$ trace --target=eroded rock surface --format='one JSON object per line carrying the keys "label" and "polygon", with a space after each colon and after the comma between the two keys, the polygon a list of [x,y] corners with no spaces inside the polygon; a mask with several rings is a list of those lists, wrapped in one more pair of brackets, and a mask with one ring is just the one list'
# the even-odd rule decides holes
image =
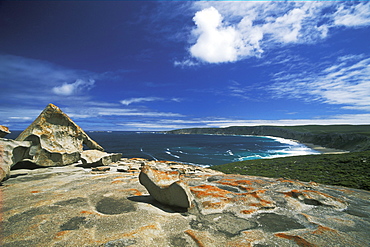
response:
{"label": "eroded rock surface", "polygon": [[[11,170],[11,177],[0,186],[3,198],[2,209],[2,221],[1,246],[194,246],[329,246],[370,246],[370,192],[361,190],[281,179],[236,175],[229,175],[199,167],[190,166],[172,162],[159,162],[140,159],[122,159],[117,163],[110,165],[111,170],[102,172],[80,167],[76,164],[62,167],[51,167],[34,170]],[[141,165],[146,165],[155,170],[179,173],[179,179],[186,181],[194,198],[192,207],[185,211],[179,211],[175,208],[157,202],[140,183],[138,179]]]}
{"label": "eroded rock surface", "polygon": [[104,151],[102,147],[94,141],[77,125],[64,113],[56,106],[50,103],[31,125],[18,136],[16,140],[19,141],[32,141],[32,146],[28,155],[31,157],[27,160],[41,166],[63,166],[77,162],[80,158],[80,154],[83,150],[83,145],[85,145],[91,149],[96,149],[102,151]]}
{"label": "eroded rock surface", "polygon": [[177,171],[161,171],[154,169],[147,165],[142,167],[141,172],[139,176],[139,180],[142,185],[144,185],[152,197],[157,200],[157,201],[166,205],[175,206],[183,208],[187,208],[191,207],[192,202],[193,198],[191,193],[187,185],[184,181],[180,179],[180,173]]}
{"label": "eroded rock surface", "polygon": [[2,125],[0,125],[0,138],[5,137],[6,135],[11,133],[7,127]]}
{"label": "eroded rock surface", "polygon": [[119,161],[123,154],[119,153],[108,153],[97,150],[86,150],[81,153],[81,160],[83,164],[84,167],[90,167],[105,166],[111,164],[111,163]]}
{"label": "eroded rock surface", "polygon": [[31,146],[31,142],[27,141],[16,141],[8,139],[2,138],[0,138],[0,182],[4,180],[8,179],[10,172],[11,167],[15,164],[20,161],[25,157],[27,157],[27,153],[29,149]]}

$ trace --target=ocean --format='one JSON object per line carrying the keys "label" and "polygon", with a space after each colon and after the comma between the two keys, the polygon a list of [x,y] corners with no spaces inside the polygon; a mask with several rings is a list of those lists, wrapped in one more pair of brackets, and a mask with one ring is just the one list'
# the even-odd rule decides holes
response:
{"label": "ocean", "polygon": [[89,136],[103,146],[107,152],[118,152],[123,153],[123,157],[132,158],[144,158],[152,160],[164,160],[180,162],[204,166],[210,166],[223,164],[238,161],[299,155],[314,154],[318,154],[318,152],[300,143],[285,139],[272,137],[250,136],[202,135],[180,135],[151,132],[88,132]]}
{"label": "ocean", "polygon": [[[162,160],[173,161],[203,166],[210,166],[245,160],[259,159],[311,154],[318,154],[318,152],[300,143],[281,138],[256,136],[198,135],[183,135],[165,134],[157,132],[132,132],[124,131],[102,132],[87,131],[87,134],[104,148],[106,152],[118,153],[122,153],[124,158],[143,158],[151,160]],[[5,137],[14,140],[21,132],[15,131]]]}

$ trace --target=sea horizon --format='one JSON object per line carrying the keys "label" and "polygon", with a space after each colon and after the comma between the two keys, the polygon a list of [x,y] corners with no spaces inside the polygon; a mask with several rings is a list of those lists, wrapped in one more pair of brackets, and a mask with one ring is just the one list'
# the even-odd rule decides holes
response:
{"label": "sea horizon", "polygon": [[[122,153],[124,158],[142,158],[150,160],[164,160],[206,167],[240,161],[258,159],[269,159],[281,157],[316,154],[321,153],[297,141],[271,136],[239,135],[191,134],[172,134],[161,131],[92,131],[86,131],[89,136],[103,147],[106,152],[115,153]],[[21,131],[14,131],[6,137],[14,139],[19,135]]]}

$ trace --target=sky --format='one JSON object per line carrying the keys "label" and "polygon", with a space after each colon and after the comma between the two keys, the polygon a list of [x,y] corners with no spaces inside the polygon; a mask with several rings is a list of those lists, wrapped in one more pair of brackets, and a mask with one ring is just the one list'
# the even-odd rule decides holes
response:
{"label": "sky", "polygon": [[50,102],[55,104],[85,130],[126,131],[148,131],[177,129],[181,128],[274,125],[337,124],[370,124],[370,1],[140,1],[0,1],[0,125],[8,126],[10,130],[24,130]]}

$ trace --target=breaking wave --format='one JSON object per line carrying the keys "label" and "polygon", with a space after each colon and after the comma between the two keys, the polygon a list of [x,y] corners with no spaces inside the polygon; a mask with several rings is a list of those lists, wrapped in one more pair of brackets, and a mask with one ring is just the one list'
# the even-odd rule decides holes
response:
{"label": "breaking wave", "polygon": [[198,165],[205,166],[217,165],[239,161],[257,159],[266,159],[280,157],[313,154],[319,153],[302,144],[292,140],[281,138],[267,136],[215,135],[180,135],[140,132],[114,132],[97,132],[89,133],[91,137],[104,147],[107,152],[118,152],[123,153],[123,157],[132,158],[143,158],[155,160],[166,160]]}

